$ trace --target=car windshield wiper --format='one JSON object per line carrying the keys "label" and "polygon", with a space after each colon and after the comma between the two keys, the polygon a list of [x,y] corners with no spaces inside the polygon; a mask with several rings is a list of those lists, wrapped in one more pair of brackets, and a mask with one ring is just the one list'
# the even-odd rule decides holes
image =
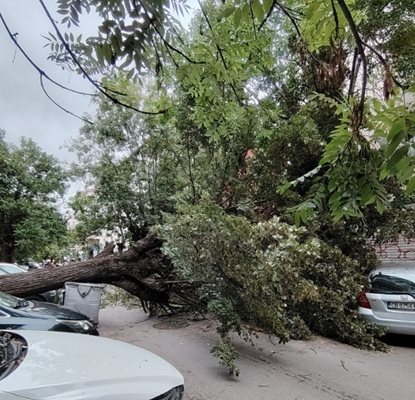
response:
{"label": "car windshield wiper", "polygon": [[28,301],[23,299],[19,299],[16,304],[14,308],[17,309],[26,307],[30,304],[29,303]]}

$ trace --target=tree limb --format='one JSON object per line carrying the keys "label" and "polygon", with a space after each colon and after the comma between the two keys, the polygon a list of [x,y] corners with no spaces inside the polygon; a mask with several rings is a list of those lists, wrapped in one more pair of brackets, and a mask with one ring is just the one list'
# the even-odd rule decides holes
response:
{"label": "tree limb", "polygon": [[[157,27],[154,22],[154,19],[150,17],[150,16],[144,4],[141,0],[138,0],[138,1],[142,7],[149,21],[153,28],[164,44],[165,46],[174,52],[180,55],[184,58],[189,62],[193,64],[205,64],[205,62],[201,61],[197,61],[193,60],[183,52],[180,50],[174,47],[171,43],[166,40]],[[137,0],[133,0],[133,4],[135,9],[137,10],[137,6],[136,4]]]}
{"label": "tree limb", "polygon": [[258,28],[258,32],[259,32],[268,20],[272,14],[273,11],[277,3],[277,0],[273,0],[273,2],[267,14],[264,19],[261,23]]}
{"label": "tree limb", "polygon": [[112,102],[128,109],[130,109],[142,114],[147,115],[155,115],[164,114],[167,110],[163,110],[155,112],[146,111],[142,110],[120,101],[115,97],[106,92],[101,86],[97,85],[95,81],[91,77],[78,60],[76,56],[64,38],[51,15],[45,4],[43,0],[39,0],[39,1],[54,29],[59,39],[76,66],[78,67],[80,71],[84,76],[99,92],[112,101]]}
{"label": "tree limb", "polygon": [[364,50],[363,43],[352,15],[347,5],[344,0],[337,0],[338,3],[346,19],[354,37],[357,50],[361,60],[363,68],[363,72],[360,99],[357,111],[358,111],[357,119],[355,124],[353,128],[354,133],[356,134],[363,122],[364,111],[366,91],[368,70],[367,69],[367,62],[366,55]]}
{"label": "tree limb", "polygon": [[89,96],[96,96],[96,94],[79,91],[68,87],[63,85],[56,81],[52,78],[35,63],[25,51],[18,42],[16,38],[16,34],[12,34],[2,14],[0,12],[0,18],[10,38],[22,54],[26,59],[39,74],[42,78],[43,77],[57,86],[63,89],[77,94]]}
{"label": "tree limb", "polygon": [[[362,41],[363,45],[366,47],[376,55],[381,63],[384,67],[386,69],[388,69],[390,67],[388,63],[384,57],[372,46],[367,43]],[[400,82],[392,75],[392,78],[395,84],[399,87],[404,90],[408,88]]]}
{"label": "tree limb", "polygon": [[[205,20],[212,34],[214,34],[214,31],[208,16],[200,0],[198,0],[198,2]],[[223,52],[219,45],[218,45],[215,40],[215,47],[217,48],[219,56],[226,71],[229,71],[229,69],[226,61],[224,57]],[[235,84],[230,83],[231,88],[239,104],[239,105],[244,106],[244,104],[237,91],[234,85]]]}
{"label": "tree limb", "polygon": [[56,106],[62,110],[70,115],[74,116],[74,117],[79,119],[84,122],[92,125],[92,122],[82,117],[81,117],[62,106],[53,99],[46,90],[44,86],[43,77],[45,76],[41,75],[40,76],[40,85],[42,89],[43,92],[50,101]]}

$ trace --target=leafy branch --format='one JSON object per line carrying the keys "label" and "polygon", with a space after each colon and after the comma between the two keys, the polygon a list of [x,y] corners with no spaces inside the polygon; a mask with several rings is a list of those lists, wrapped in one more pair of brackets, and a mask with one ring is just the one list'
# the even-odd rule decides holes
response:
{"label": "leafy branch", "polygon": [[46,15],[53,27],[59,39],[63,45],[66,51],[69,55],[74,63],[79,69],[79,70],[88,81],[103,95],[114,103],[128,109],[130,109],[139,113],[147,115],[155,115],[164,114],[167,110],[155,111],[157,112],[145,111],[140,109],[123,102],[118,99],[110,94],[94,81],[79,61],[60,31],[56,23],[52,17],[50,13],[43,0],[39,0],[39,1]]}

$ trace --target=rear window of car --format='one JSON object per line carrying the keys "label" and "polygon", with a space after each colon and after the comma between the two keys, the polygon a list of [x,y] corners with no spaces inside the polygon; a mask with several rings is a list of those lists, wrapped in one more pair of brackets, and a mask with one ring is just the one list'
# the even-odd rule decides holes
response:
{"label": "rear window of car", "polygon": [[378,293],[400,293],[415,294],[415,283],[413,279],[405,277],[405,278],[393,275],[388,275],[380,273],[371,277],[371,292]]}

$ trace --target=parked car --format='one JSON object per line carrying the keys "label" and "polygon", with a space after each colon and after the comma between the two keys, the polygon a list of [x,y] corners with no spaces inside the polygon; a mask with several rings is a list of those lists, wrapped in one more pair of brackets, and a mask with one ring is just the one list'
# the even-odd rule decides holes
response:
{"label": "parked car", "polygon": [[[35,295],[28,296],[27,299],[29,300],[33,300],[50,302],[60,304],[63,302],[63,288],[58,290],[53,290]],[[19,273],[27,272],[27,270],[17,265],[9,263],[0,263],[0,275],[14,274]]]}
{"label": "parked car", "polygon": [[23,263],[25,267],[27,267],[28,270],[34,270],[39,269],[41,268],[41,264],[37,262],[30,258],[26,259],[25,259]]}
{"label": "parked car", "polygon": [[0,293],[0,329],[55,331],[60,331],[98,335],[97,327],[87,316],[71,309],[54,304],[23,299],[1,292]]}
{"label": "parked car", "polygon": [[85,400],[182,400],[184,379],[182,375],[166,361],[152,353],[138,347],[114,340],[83,335],[73,335],[59,332],[11,331],[9,332],[0,332],[0,399],[5,400],[37,399]]}
{"label": "parked car", "polygon": [[415,265],[407,266],[401,264],[391,265],[386,264],[370,273],[369,277],[370,281],[370,285],[369,289],[361,293],[358,299],[360,315],[367,321],[374,324],[386,327],[388,332],[400,334],[415,335]]}
{"label": "parked car", "polygon": [[1,275],[8,274],[22,273],[27,272],[27,269],[22,266],[16,265],[17,264],[5,263],[1,262],[0,265],[0,273]]}

